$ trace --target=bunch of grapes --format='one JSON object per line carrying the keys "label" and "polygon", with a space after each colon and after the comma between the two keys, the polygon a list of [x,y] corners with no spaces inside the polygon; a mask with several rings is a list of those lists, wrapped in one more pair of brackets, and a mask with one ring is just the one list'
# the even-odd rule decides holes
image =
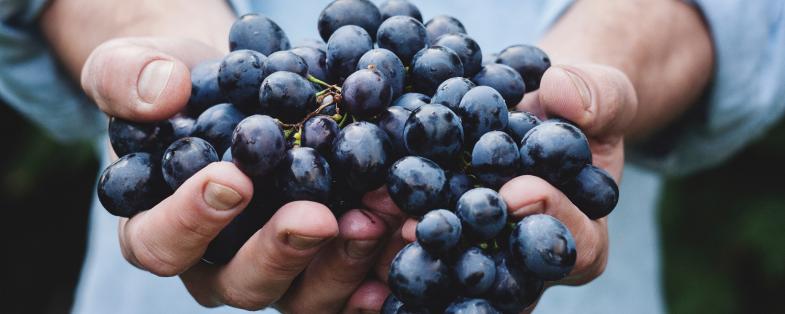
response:
{"label": "bunch of grapes", "polygon": [[542,292],[544,281],[559,280],[570,272],[576,261],[575,243],[568,229],[554,217],[538,214],[513,222],[497,189],[514,177],[525,174],[539,176],[560,189],[591,219],[603,218],[614,209],[619,191],[612,177],[594,165],[586,136],[575,125],[560,118],[542,121],[528,112],[511,111],[527,91],[536,90],[551,61],[541,49],[526,45],[512,45],[485,61],[479,44],[469,36],[460,21],[450,16],[436,16],[423,25],[420,11],[406,0],[388,0],[378,7],[367,0],[336,0],[322,10],[317,27],[323,40],[304,40],[293,49],[284,31],[272,20],[260,14],[248,14],[236,20],[229,33],[230,53],[221,60],[207,61],[191,69],[192,93],[185,110],[169,120],[147,123],[133,122],[114,117],[108,122],[111,146],[120,158],[105,169],[98,183],[98,199],[111,214],[128,218],[159,203],[199,170],[219,160],[232,162],[254,181],[254,200],[212,242],[202,260],[211,263],[227,263],[247,239],[265,224],[279,206],[293,200],[308,200],[325,204],[338,216],[348,209],[360,207],[362,195],[386,184],[390,197],[403,212],[420,219],[416,229],[417,241],[402,248],[391,264],[388,283],[392,291],[384,306],[383,313],[480,313],[517,312],[533,303]]}

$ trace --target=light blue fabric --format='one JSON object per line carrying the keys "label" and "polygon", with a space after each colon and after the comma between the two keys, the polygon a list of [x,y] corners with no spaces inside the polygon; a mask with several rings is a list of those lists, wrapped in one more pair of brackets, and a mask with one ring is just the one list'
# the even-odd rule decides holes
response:
{"label": "light blue fabric", "polygon": [[[717,51],[716,75],[708,99],[708,112],[705,120],[694,121],[678,139],[671,153],[655,159],[639,156],[640,161],[667,173],[681,173],[720,162],[771,126],[785,110],[785,57],[784,1],[778,0],[754,1],[730,0],[700,1],[711,28]],[[604,275],[584,287],[557,287],[547,290],[536,313],[664,313],[660,283],[658,230],[655,217],[661,182],[658,174],[629,165],[625,171],[620,204],[609,220],[611,244],[609,263]],[[103,117],[60,69],[33,25],[46,1],[42,0],[0,0],[0,97],[24,115],[48,130],[58,139],[67,140],[96,137],[105,126]],[[88,251],[76,297],[73,313],[233,313],[242,311],[227,308],[205,309],[194,302],[177,278],[160,278],[132,267],[122,259],[117,242],[117,220],[95,203],[91,211]],[[545,1],[524,1],[506,0],[490,2],[460,0],[456,1],[415,1],[426,20],[437,14],[458,16],[486,53],[495,52],[513,43],[533,43],[569,4],[569,0]],[[328,1],[293,2],[289,0],[252,1],[230,1],[238,13],[262,12],[279,23],[294,43],[303,38],[317,38],[316,21],[320,10]]]}

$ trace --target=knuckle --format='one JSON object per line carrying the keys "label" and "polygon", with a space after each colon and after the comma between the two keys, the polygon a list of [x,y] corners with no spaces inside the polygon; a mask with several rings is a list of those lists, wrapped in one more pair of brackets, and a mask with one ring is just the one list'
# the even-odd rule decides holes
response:
{"label": "knuckle", "polygon": [[196,211],[177,211],[173,218],[176,230],[180,230],[184,235],[183,239],[192,239],[192,241],[199,243],[210,240],[214,236],[215,230],[213,220],[208,217],[199,218],[193,213]]}
{"label": "knuckle", "polygon": [[161,277],[169,277],[177,275],[183,271],[184,271],[184,267],[174,260],[171,255],[163,253],[165,251],[158,249],[156,249],[151,245],[145,242],[141,242],[141,244],[136,247],[134,251],[136,259],[141,267],[149,272]]}

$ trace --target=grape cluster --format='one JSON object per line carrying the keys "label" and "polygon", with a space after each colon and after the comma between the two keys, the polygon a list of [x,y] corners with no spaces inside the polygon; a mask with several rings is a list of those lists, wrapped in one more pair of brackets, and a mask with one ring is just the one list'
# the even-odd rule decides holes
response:
{"label": "grape cluster", "polygon": [[114,117],[109,120],[109,141],[120,158],[104,170],[97,185],[99,200],[111,214],[128,218],[157,204],[207,164],[221,160],[232,162],[253,180],[255,192],[249,206],[212,241],[202,260],[211,263],[225,263],[286,201],[309,200],[326,204],[337,216],[359,205],[362,194],[386,185],[391,198],[402,211],[420,219],[416,229],[417,241],[404,247],[393,260],[389,274],[390,295],[382,313],[484,313],[517,312],[533,303],[542,292],[544,281],[559,280],[570,272],[576,261],[575,243],[568,229],[554,217],[536,214],[513,222],[497,190],[510,179],[523,174],[539,176],[560,189],[591,219],[603,218],[615,208],[619,191],[614,181],[605,171],[593,166],[587,137],[571,122],[559,118],[543,121],[530,113],[511,110],[528,91],[536,90],[551,61],[541,49],[526,45],[512,45],[485,61],[480,47],[457,18],[441,15],[424,23],[419,9],[405,0],[387,0],[378,7],[367,0],[336,0],[322,10],[317,27],[323,40],[304,40],[293,48],[285,32],[271,19],[261,14],[248,14],[236,20],[229,33],[230,52],[223,59],[207,61],[191,69],[192,94],[183,112],[168,120],[140,124]]}

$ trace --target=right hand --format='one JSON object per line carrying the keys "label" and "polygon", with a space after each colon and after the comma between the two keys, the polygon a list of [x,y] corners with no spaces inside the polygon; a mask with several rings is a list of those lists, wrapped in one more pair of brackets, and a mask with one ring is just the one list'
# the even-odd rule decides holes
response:
{"label": "right hand", "polygon": [[[305,313],[332,313],[343,311],[379,310],[367,307],[368,300],[351,296],[365,279],[390,231],[398,229],[403,219],[400,211],[351,210],[337,220],[328,208],[318,203],[303,201],[292,202],[280,208],[266,224],[247,241],[228,264],[219,266],[200,263],[207,246],[226,225],[244,209],[252,197],[253,187],[250,179],[231,163],[218,162],[207,166],[184,183],[175,193],[152,208],[129,219],[120,218],[119,239],[124,257],[135,266],[160,276],[179,276],[196,301],[207,307],[226,305],[249,310],[260,309],[272,305],[284,312]],[[220,52],[199,42],[174,38],[147,38],[116,38],[101,45],[92,52],[82,70],[81,81],[83,89],[106,114],[136,121],[151,121],[167,119],[183,109],[190,95],[189,67],[203,60],[220,57]]]}

